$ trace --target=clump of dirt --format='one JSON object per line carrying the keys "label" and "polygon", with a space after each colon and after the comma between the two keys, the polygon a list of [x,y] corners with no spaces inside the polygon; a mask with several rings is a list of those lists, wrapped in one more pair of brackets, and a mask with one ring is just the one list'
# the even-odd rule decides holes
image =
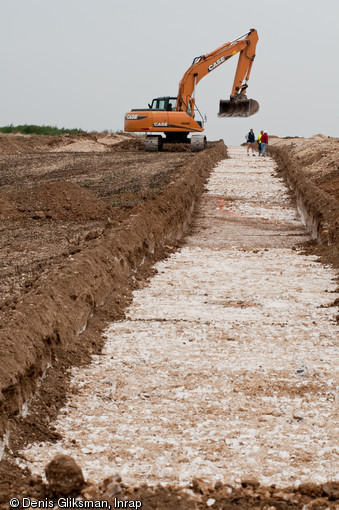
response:
{"label": "clump of dirt", "polygon": [[45,471],[47,480],[52,491],[56,496],[61,495],[60,496],[78,494],[84,485],[85,481],[80,466],[76,463],[72,457],[58,453],[46,467]]}

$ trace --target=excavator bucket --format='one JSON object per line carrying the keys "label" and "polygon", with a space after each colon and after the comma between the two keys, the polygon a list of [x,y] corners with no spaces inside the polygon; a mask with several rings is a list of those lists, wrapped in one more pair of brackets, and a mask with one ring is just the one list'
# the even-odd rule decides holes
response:
{"label": "excavator bucket", "polygon": [[259,109],[259,104],[255,99],[240,98],[242,99],[220,100],[218,117],[248,117],[256,113]]}

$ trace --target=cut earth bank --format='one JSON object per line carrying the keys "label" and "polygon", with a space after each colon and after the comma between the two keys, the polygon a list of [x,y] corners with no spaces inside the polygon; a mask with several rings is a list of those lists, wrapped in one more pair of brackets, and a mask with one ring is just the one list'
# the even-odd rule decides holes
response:
{"label": "cut earth bank", "polygon": [[[171,250],[187,225],[196,198],[201,194],[207,174],[216,161],[225,157],[225,149],[222,143],[216,143],[203,154],[181,154],[180,171],[172,169],[169,183],[163,174],[163,191],[159,193],[160,185],[152,198],[144,191],[142,199],[145,203],[128,210],[129,214],[119,209],[120,218],[115,222],[106,218],[113,215],[103,200],[88,217],[80,218],[86,223],[104,218],[107,225],[98,224],[89,232],[77,233],[76,246],[71,246],[34,281],[29,281],[24,295],[19,289],[14,300],[6,298],[2,310],[4,339],[12,343],[3,344],[2,359],[6,362],[2,374],[8,374],[8,382],[4,379],[3,416],[12,415],[34,387],[34,378],[42,373],[48,363],[54,366],[47,371],[36,398],[30,405],[28,418],[11,418],[10,447],[15,451],[22,445],[24,436],[29,440],[52,439],[54,431],[47,426],[63,400],[66,383],[62,373],[72,359],[85,363],[90,353],[100,351],[101,343],[100,330],[106,320],[119,319],[129,298],[128,288],[143,284],[143,278],[150,274],[148,265]],[[338,255],[338,183],[336,179],[338,160],[338,140],[319,136],[308,140],[300,139],[286,140],[272,139],[272,149],[293,188],[298,189],[298,202],[304,196],[302,211],[321,240],[331,243],[320,247],[316,244],[306,247],[336,262]],[[61,184],[36,190],[32,185],[28,199],[23,190],[14,190],[6,176],[1,197],[9,212],[3,222],[23,220],[22,215],[39,222],[56,222],[52,198]],[[201,508],[211,498],[246,508],[253,508],[255,501],[271,506],[278,490],[259,488],[250,483],[232,493],[232,498],[225,487],[211,488],[196,482],[192,488],[202,495]],[[41,497],[48,494],[48,490],[41,481],[15,470],[10,454],[3,458],[2,492],[4,496],[29,494]],[[144,487],[133,493],[133,499],[149,500],[150,508],[190,508],[193,502],[185,502],[185,493],[179,494],[172,488],[152,490]],[[74,214],[85,215],[95,198],[83,195],[80,203],[74,199],[84,188],[73,189],[75,195],[67,195],[67,182],[59,195],[65,198],[62,221],[74,219]],[[294,504],[291,499],[286,508],[299,508],[301,503],[324,496],[326,500],[335,498],[335,485],[321,487],[302,487],[294,491]],[[37,173],[35,165],[30,177],[35,184],[48,181],[53,164]],[[138,142],[131,139],[118,142],[115,147],[127,152],[132,144],[139,159],[146,156],[137,152]],[[102,160],[93,157],[82,170],[81,178],[91,179],[93,164],[101,166]],[[171,156],[165,154],[153,155],[164,169]],[[74,153],[78,147],[88,141],[85,137],[74,140]],[[26,338],[26,343],[19,345],[13,344],[13,338]],[[89,150],[93,150],[100,140],[92,138]],[[151,257],[135,272],[146,253]],[[98,490],[103,497],[107,491],[107,482]],[[85,331],[80,334],[92,312],[96,310]],[[88,201],[81,213],[72,209],[76,203],[80,209]],[[53,169],[58,164],[61,170],[66,163],[56,160]],[[73,164],[68,164],[70,173],[74,184]],[[151,254],[158,244],[161,248],[157,255]],[[135,190],[130,191],[129,202],[135,198]],[[38,317],[32,317],[32,308]],[[12,156],[8,165],[16,159]],[[63,180],[68,172],[64,169]]]}

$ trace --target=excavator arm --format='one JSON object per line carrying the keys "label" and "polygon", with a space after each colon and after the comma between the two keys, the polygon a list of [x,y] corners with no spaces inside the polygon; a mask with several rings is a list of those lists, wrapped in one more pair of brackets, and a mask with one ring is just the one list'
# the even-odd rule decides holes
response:
{"label": "excavator arm", "polygon": [[220,100],[220,105],[219,116],[223,117],[232,116],[248,116],[254,114],[259,108],[259,104],[253,99],[248,100],[246,94],[247,85],[255,55],[255,51],[258,38],[257,32],[254,28],[247,33],[231,42],[226,43],[210,53],[195,58],[190,68],[186,71],[179,84],[176,109],[178,111],[190,112],[193,116],[195,99],[194,100],[195,89],[200,80],[225,62],[230,58],[239,53],[239,58],[231,93],[230,100]]}

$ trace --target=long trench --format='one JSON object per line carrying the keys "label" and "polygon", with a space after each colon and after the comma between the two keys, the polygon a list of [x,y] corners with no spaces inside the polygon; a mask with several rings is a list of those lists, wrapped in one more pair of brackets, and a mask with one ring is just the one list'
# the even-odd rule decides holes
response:
{"label": "long trench", "polygon": [[249,476],[255,477],[262,483],[284,486],[304,482],[322,483],[336,478],[338,471],[338,343],[338,330],[333,303],[336,298],[335,272],[312,256],[304,254],[300,247],[309,237],[281,178],[276,175],[273,159],[247,156],[244,148],[229,148],[230,158],[218,164],[212,174],[190,232],[182,248],[167,259],[157,264],[157,273],[145,288],[136,291],[125,320],[111,324],[105,333],[106,343],[102,355],[94,356],[90,367],[73,371],[72,392],[55,425],[64,438],[55,444],[34,444],[22,452],[22,463],[36,473],[43,475],[45,465],[58,451],[72,455],[82,467],[86,477],[99,481],[118,472],[126,483],[187,483],[194,477],[234,484]]}

